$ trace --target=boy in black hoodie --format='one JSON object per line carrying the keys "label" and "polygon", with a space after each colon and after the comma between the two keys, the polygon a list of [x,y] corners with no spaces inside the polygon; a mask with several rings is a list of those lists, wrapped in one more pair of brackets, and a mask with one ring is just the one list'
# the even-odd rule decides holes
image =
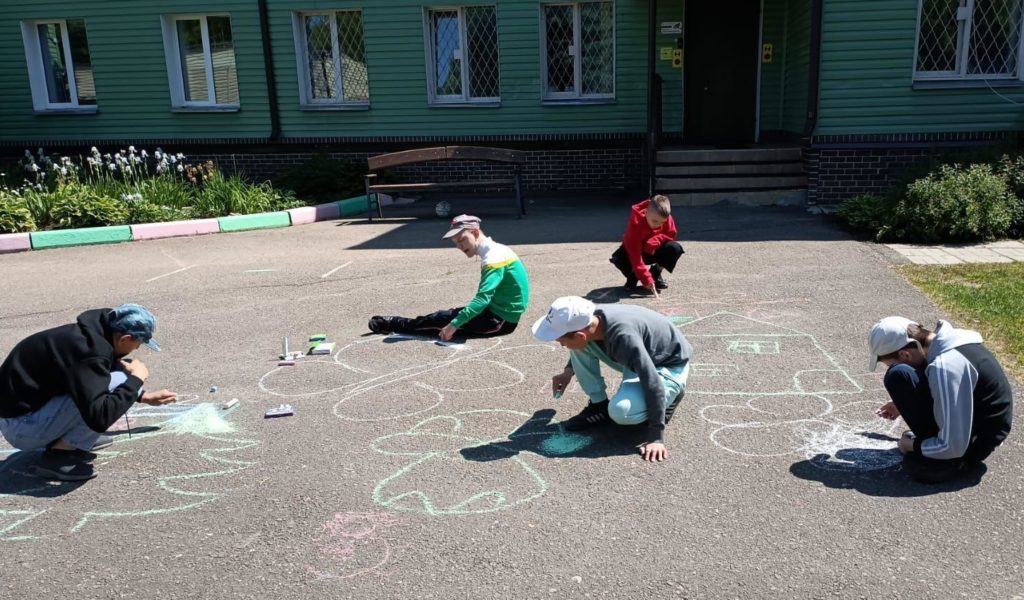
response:
{"label": "boy in black hoodie", "polygon": [[955,328],[946,321],[939,321],[934,333],[910,320],[896,316],[885,318],[875,324],[869,335],[871,371],[879,361],[889,367],[883,379],[892,401],[879,408],[878,415],[891,420],[901,416],[910,429],[897,443],[906,458],[912,477],[927,482],[942,482],[986,459],[1009,435],[1012,419],[1012,389],[998,361],[982,343],[982,336],[974,331]]}
{"label": "boy in black hoodie", "polygon": [[176,394],[165,390],[144,393],[141,388],[149,375],[148,368],[140,361],[125,358],[144,343],[158,352],[160,348],[152,338],[156,320],[146,308],[133,304],[125,304],[113,309],[105,308],[86,311],[73,323],[33,334],[16,345],[0,366],[0,433],[13,447],[24,450],[46,448],[34,472],[39,476],[68,481],[82,481],[96,476],[90,461],[96,456],[89,451],[110,445],[112,440],[101,435],[137,401],[155,406],[176,401]]}

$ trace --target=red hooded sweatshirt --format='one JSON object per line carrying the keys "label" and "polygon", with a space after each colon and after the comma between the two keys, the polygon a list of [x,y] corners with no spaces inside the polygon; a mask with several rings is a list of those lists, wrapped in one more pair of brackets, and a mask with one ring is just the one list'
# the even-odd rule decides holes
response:
{"label": "red hooded sweatshirt", "polygon": [[623,239],[623,245],[629,258],[634,273],[641,285],[648,287],[653,286],[654,280],[648,267],[642,260],[642,254],[653,254],[663,243],[676,239],[677,231],[673,218],[669,216],[663,225],[657,229],[652,229],[647,222],[646,215],[650,200],[645,200],[632,206],[632,212]]}

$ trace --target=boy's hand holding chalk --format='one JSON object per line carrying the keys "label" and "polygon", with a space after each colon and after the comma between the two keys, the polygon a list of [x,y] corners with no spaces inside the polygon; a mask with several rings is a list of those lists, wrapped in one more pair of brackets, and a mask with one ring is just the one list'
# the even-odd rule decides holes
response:
{"label": "boy's hand holding chalk", "polygon": [[574,373],[568,368],[559,374],[552,377],[552,388],[553,396],[556,400],[560,398],[571,382]]}

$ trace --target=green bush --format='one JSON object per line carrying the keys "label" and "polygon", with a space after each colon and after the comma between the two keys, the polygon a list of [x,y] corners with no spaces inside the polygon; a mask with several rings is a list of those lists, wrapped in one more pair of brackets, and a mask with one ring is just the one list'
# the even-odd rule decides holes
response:
{"label": "green bush", "polygon": [[196,197],[195,206],[200,217],[211,217],[277,211],[302,206],[290,192],[275,189],[269,182],[252,184],[236,176],[226,177],[217,170],[208,175]]}
{"label": "green bush", "polygon": [[905,196],[895,205],[891,218],[880,230],[879,239],[889,241],[906,241],[930,243],[967,242],[996,239],[1007,235],[1017,216],[1019,209],[1016,199],[1009,190],[1006,179],[994,172],[991,166],[984,164],[966,166],[944,165],[937,171],[908,185]]}
{"label": "green bush", "polygon": [[128,224],[129,220],[129,212],[122,200],[99,194],[88,186],[76,183],[67,183],[60,186],[52,193],[55,197],[51,212],[52,223],[59,228],[79,228]]}
{"label": "green bush", "polygon": [[1016,198],[1017,212],[1017,217],[1009,232],[1012,237],[1024,238],[1024,154],[1014,156],[1004,155],[995,166],[996,172],[1005,178]]}
{"label": "green bush", "polygon": [[863,194],[848,199],[839,206],[836,213],[837,217],[855,230],[866,231],[876,234],[886,224],[892,209],[893,201],[883,196],[868,194]]}
{"label": "green bush", "polygon": [[277,184],[294,192],[299,198],[313,200],[337,200],[359,195],[365,192],[364,176],[367,168],[366,161],[338,160],[332,159],[325,153],[316,153],[307,162],[289,169],[277,179]]}
{"label": "green bush", "polygon": [[11,233],[31,232],[36,230],[36,224],[31,213],[26,206],[24,199],[0,189],[0,234]]}

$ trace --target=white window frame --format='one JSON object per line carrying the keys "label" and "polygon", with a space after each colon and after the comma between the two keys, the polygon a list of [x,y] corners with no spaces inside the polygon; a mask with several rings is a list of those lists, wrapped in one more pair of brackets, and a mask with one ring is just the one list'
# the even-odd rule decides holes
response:
{"label": "white window frame", "polygon": [[[236,110],[240,109],[240,103],[217,103],[207,17],[227,17],[230,21],[230,14],[224,13],[194,14],[166,15],[161,16],[166,61],[172,104],[175,109]],[[183,20],[199,20],[203,47],[208,96],[208,101],[185,100],[184,79],[181,69],[180,50],[176,23]],[[232,23],[232,51],[235,52],[235,37]],[[236,55],[236,84],[237,82],[237,52]]]}
{"label": "white window frame", "polygon": [[[617,81],[617,12],[614,0],[587,0],[570,2],[544,2],[540,4],[540,34],[541,78],[543,89],[543,101],[566,102],[609,101],[616,99]],[[582,90],[581,21],[580,4],[604,2],[611,4],[613,17],[612,28],[612,92],[603,94],[583,94]],[[575,92],[551,92],[548,87],[548,66],[546,8],[554,6],[571,6],[573,10],[573,38],[574,80]]]}
{"label": "white window frame", "polygon": [[[370,105],[369,100],[347,100],[342,73],[343,67],[338,36],[336,14],[346,12],[364,12],[358,9],[349,9],[298,11],[292,13],[295,50],[299,80],[300,105],[304,108],[368,109]],[[335,75],[339,84],[340,98],[336,99],[319,99],[313,98],[310,83],[308,54],[308,48],[306,42],[305,17],[312,16],[329,16],[335,17],[331,19],[332,52],[339,58],[335,63]],[[365,21],[362,22],[364,27],[362,32],[365,58]]]}
{"label": "white window frame", "polygon": [[[467,5],[441,5],[424,7],[423,15],[424,37],[427,77],[428,103],[435,106],[456,105],[481,105],[494,106],[500,104],[500,37],[498,41],[498,46],[495,50],[499,81],[498,85],[499,95],[491,97],[469,97],[470,72],[467,58],[468,36],[466,25],[465,8],[490,8],[495,11],[495,23],[500,36],[500,26],[497,20],[497,4],[469,4]],[[436,88],[436,50],[432,33],[431,12],[455,11],[458,15],[459,29],[459,61],[462,85],[462,93],[458,95],[438,95]]]}
{"label": "white window frame", "polygon": [[[23,21],[21,25],[22,35],[29,75],[30,88],[33,101],[34,110],[38,112],[58,112],[95,113],[99,109],[97,104],[81,105],[78,99],[77,86],[66,19],[51,19],[49,20]],[[64,57],[67,73],[70,102],[62,103],[50,103],[40,44],[38,25],[60,24],[64,51]]]}
{"label": "white window frame", "polygon": [[[959,7],[957,19],[959,23],[956,71],[919,71],[918,66],[923,8],[924,0],[918,0],[917,19],[915,38],[913,70],[913,81],[984,81],[988,80],[1009,81],[1024,81],[1024,32],[1024,18],[1021,19],[1021,29],[1018,36],[1017,74],[970,74],[966,73],[970,49],[970,39],[975,11],[975,0],[961,0],[965,3]],[[1024,5],[1020,8],[1024,12]]]}

